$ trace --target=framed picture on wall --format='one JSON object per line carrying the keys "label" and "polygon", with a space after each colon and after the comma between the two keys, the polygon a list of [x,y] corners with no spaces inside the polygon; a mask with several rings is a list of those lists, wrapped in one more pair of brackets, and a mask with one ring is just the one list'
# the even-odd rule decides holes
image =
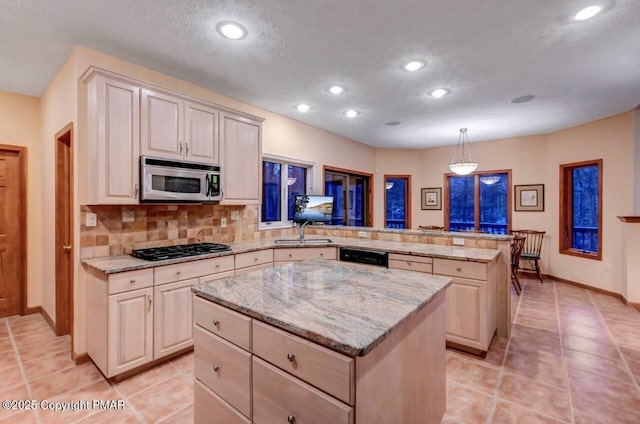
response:
{"label": "framed picture on wall", "polygon": [[514,187],[515,211],[533,211],[535,212],[544,211],[544,184],[537,184],[533,185],[515,185]]}
{"label": "framed picture on wall", "polygon": [[441,197],[442,199],[442,188],[421,188],[421,210],[441,210],[442,208]]}

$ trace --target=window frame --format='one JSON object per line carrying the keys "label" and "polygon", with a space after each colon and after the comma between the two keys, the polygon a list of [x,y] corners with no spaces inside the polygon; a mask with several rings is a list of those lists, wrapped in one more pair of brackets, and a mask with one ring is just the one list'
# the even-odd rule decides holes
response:
{"label": "window frame", "polygon": [[[603,230],[602,226],[603,206],[603,159],[592,160],[563,164],[559,164],[559,225],[558,229],[559,249],[559,253],[562,254],[596,260],[602,260],[602,250]],[[573,228],[573,223],[572,202],[573,180],[572,171],[577,168],[595,165],[598,167],[598,252],[588,252],[579,250],[572,247],[573,238],[572,231],[566,231],[565,228]],[[564,233],[568,237],[563,237]]]}
{"label": "window frame", "polygon": [[[306,193],[311,193],[313,189],[313,185],[316,163],[314,162],[277,155],[263,153],[261,160],[261,173],[263,172],[264,166],[264,162],[280,163],[281,167],[281,184],[282,190],[280,194],[280,205],[281,221],[262,222],[262,209],[263,205],[261,204],[258,211],[258,219],[259,221],[258,230],[266,230],[288,228],[295,226],[292,220],[288,220],[288,187],[287,183],[288,173],[286,172],[289,165],[306,168],[306,185],[305,189]],[[265,188],[261,186],[261,191]]]}
{"label": "window frame", "polygon": [[[512,173],[511,169],[504,169],[500,170],[477,171],[465,176],[474,176],[474,227],[475,231],[479,231],[480,223],[480,177],[484,175],[493,174],[507,174],[507,225],[506,234],[511,234],[512,228],[512,193],[513,189],[512,180]],[[444,173],[444,180],[443,206],[444,218],[444,230],[449,232],[450,210],[450,177],[460,177],[460,175],[453,173]]]}
{"label": "window frame", "polygon": [[387,221],[387,192],[386,187],[387,179],[391,178],[398,179],[403,179],[406,181],[405,196],[405,229],[411,229],[412,227],[411,218],[412,196],[411,175],[407,174],[385,174],[383,177],[383,187],[384,191],[383,204],[384,208],[383,219],[383,225],[386,229]]}

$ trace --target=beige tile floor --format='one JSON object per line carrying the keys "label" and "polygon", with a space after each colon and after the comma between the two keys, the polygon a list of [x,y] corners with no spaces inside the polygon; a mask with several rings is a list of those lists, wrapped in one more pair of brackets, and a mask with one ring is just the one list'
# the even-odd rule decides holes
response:
{"label": "beige tile floor", "polygon": [[[613,297],[551,281],[541,284],[536,280],[522,278],[523,292],[520,297],[512,293],[512,312],[513,332],[511,340],[495,339],[485,359],[453,350],[447,351],[447,411],[442,423],[607,423],[640,423],[640,313]],[[32,399],[56,402],[103,400],[124,400],[124,410],[104,410],[94,409],[60,412],[48,410],[22,411],[0,409],[0,423],[191,423],[193,419],[193,353],[187,354],[123,381],[115,383],[105,380],[90,362],[76,367],[70,359],[70,336],[56,337],[40,315],[0,318],[0,399]]]}

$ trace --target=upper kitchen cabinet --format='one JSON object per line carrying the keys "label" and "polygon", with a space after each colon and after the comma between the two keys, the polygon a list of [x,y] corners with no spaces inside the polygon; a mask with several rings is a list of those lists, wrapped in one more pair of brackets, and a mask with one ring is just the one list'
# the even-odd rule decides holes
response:
{"label": "upper kitchen cabinet", "polygon": [[141,94],[141,153],[145,155],[173,159],[184,159],[205,163],[218,164],[218,111],[206,105],[184,99],[183,97],[166,92],[144,88]]}
{"label": "upper kitchen cabinet", "polygon": [[261,160],[262,146],[261,137],[262,133],[261,126],[262,120],[226,113],[221,113],[221,147],[220,151],[223,176],[222,180],[223,194],[221,204],[238,205],[261,204],[261,185],[262,171]]}
{"label": "upper kitchen cabinet", "polygon": [[[139,110],[140,88],[122,79],[90,69],[82,79],[85,89],[82,93],[86,96],[86,110],[86,120],[81,122],[85,125],[82,131],[86,133],[87,143],[80,143],[82,149],[85,149],[86,166],[80,171],[85,173],[82,177],[81,201],[86,204],[137,204],[139,187]],[[97,168],[89,168],[95,163]]]}

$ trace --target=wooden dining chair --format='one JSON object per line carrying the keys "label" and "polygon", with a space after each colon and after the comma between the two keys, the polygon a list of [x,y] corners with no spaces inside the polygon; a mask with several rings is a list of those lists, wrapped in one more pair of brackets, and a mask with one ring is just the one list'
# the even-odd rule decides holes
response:
{"label": "wooden dining chair", "polygon": [[441,226],[425,226],[419,225],[418,228],[419,230],[426,231],[443,231],[445,227]]}
{"label": "wooden dining chair", "polygon": [[543,280],[540,269],[539,262],[541,258],[541,251],[543,239],[546,232],[544,231],[532,230],[528,230],[513,230],[511,234],[526,237],[526,240],[522,252],[520,256],[520,260],[531,261],[533,262],[534,266],[533,268],[525,268],[521,267],[518,269],[522,270],[535,271],[541,283],[543,283]]}
{"label": "wooden dining chair", "polygon": [[519,263],[522,252],[526,241],[526,237],[518,235],[515,235],[511,243],[511,282],[519,296],[521,292],[521,288],[517,274],[519,269]]}

